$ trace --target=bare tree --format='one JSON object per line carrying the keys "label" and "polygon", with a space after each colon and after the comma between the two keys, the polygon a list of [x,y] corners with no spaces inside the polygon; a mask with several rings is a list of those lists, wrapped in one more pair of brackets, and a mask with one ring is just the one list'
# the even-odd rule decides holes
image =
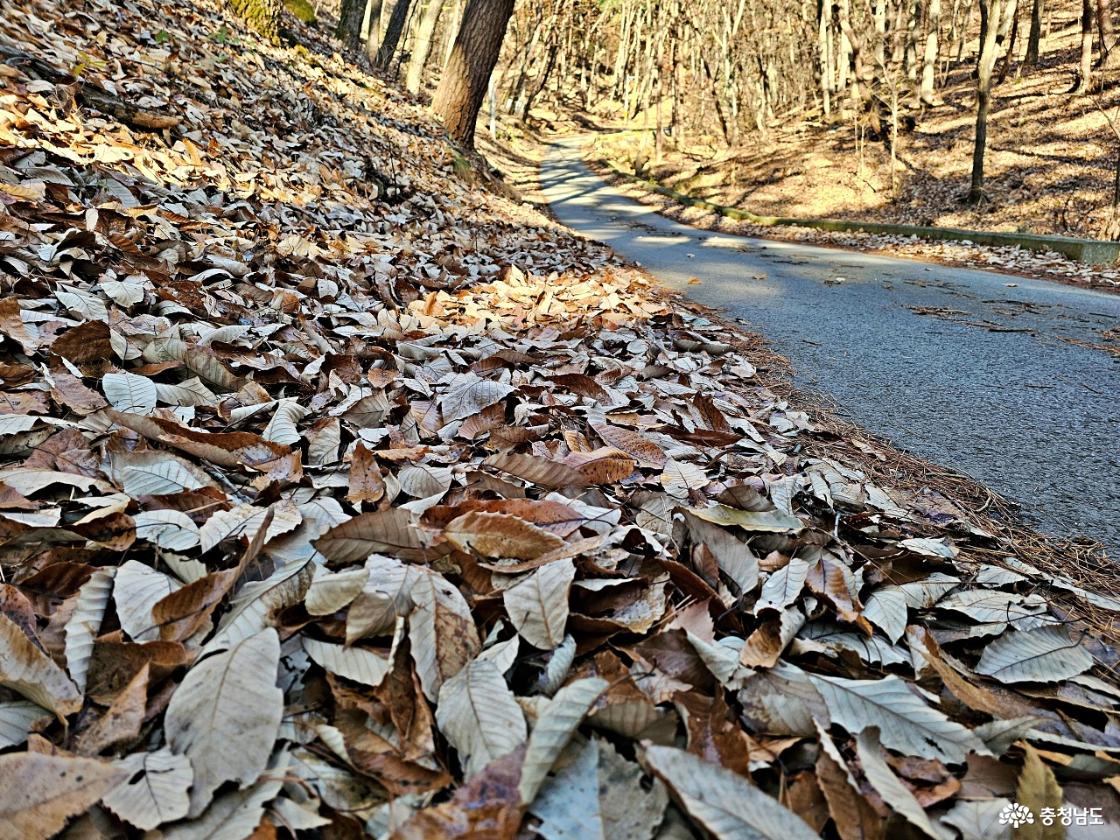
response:
{"label": "bare tree", "polygon": [[371,62],[375,62],[383,30],[382,21],[385,4],[384,0],[369,0],[366,6],[362,26],[362,37],[365,41],[367,56]]}
{"label": "bare tree", "polygon": [[279,20],[282,7],[280,0],[229,0],[230,6],[236,15],[246,22],[248,26],[271,42],[277,41],[279,34]]}
{"label": "bare tree", "polygon": [[927,14],[926,27],[926,38],[923,55],[920,94],[921,101],[927,104],[934,104],[934,75],[938,54],[938,35],[940,26],[941,4],[940,0],[930,0]]}
{"label": "bare tree", "polygon": [[506,29],[514,7],[514,0],[468,0],[459,31],[448,62],[433,100],[432,109],[443,121],[453,139],[468,148],[473,147],[476,119],[487,90],[488,81],[498,58]]}
{"label": "bare tree", "polygon": [[367,5],[366,0],[342,0],[339,15],[339,20],[335,31],[336,37],[343,41],[347,48],[354,50],[358,49],[361,43],[361,31]]}
{"label": "bare tree", "polygon": [[827,118],[831,112],[831,101],[832,79],[829,48],[830,42],[831,3],[827,0],[818,0],[818,57],[820,64],[820,88],[823,114]]}
{"label": "bare tree", "polygon": [[1112,15],[1110,4],[1110,0],[1096,0],[1096,13],[1098,32],[1100,40],[1099,45],[1099,66],[1112,66],[1110,59],[1114,42]]}
{"label": "bare tree", "polygon": [[433,38],[445,0],[428,0],[424,13],[420,20],[414,39],[411,53],[406,74],[406,87],[413,95],[420,90],[424,69],[427,64],[431,51]]}
{"label": "bare tree", "polygon": [[444,28],[443,43],[441,47],[440,67],[445,67],[449,61],[461,18],[462,0],[453,0],[448,14],[443,16],[444,22]]}
{"label": "bare tree", "polygon": [[1090,90],[1092,82],[1092,48],[1094,16],[1093,0],[1082,0],[1081,25],[1081,48],[1078,74],[1074,89],[1075,93],[1084,93]]}
{"label": "bare tree", "polygon": [[[979,0],[981,12],[983,37],[977,69],[977,111],[970,190],[967,199],[969,203],[979,203],[983,198],[984,167],[987,133],[987,121],[990,101],[993,71],[996,59],[998,36],[1003,8],[1003,0]],[[1091,0],[1084,0],[1087,4]]]}
{"label": "bare tree", "polygon": [[1031,67],[1037,66],[1039,58],[1044,0],[1033,0],[1031,15],[1031,20],[1024,66]]}
{"label": "bare tree", "polygon": [[378,48],[374,62],[380,69],[387,70],[390,66],[404,30],[410,9],[412,4],[412,0],[396,0],[384,36]]}

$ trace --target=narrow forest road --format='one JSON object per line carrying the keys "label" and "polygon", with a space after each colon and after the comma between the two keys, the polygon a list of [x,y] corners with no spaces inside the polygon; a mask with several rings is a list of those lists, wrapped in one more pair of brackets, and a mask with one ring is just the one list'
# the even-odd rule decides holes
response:
{"label": "narrow forest road", "polygon": [[1019,277],[815,247],[724,235],[681,225],[618,193],[580,162],[578,144],[569,141],[553,146],[541,169],[541,185],[557,217],[566,225],[640,263],[667,285],[706,305],[717,306],[768,338],[797,368],[796,384],[830,395],[848,419],[922,457],[964,471],[1022,505],[1026,516],[1044,531],[1060,537],[1084,534],[1104,542],[1113,558],[1120,557],[1120,358],[1072,342],[1102,343],[1100,330],[1120,327],[1120,297]]}

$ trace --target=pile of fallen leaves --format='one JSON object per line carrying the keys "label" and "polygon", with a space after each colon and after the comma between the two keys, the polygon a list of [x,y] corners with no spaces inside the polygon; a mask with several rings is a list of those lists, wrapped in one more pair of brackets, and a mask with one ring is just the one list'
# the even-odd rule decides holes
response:
{"label": "pile of fallen leaves", "polygon": [[1011,831],[999,816],[1014,801],[1032,809],[1099,809],[1081,836],[1114,836],[1120,825],[1120,699],[1113,652],[1040,594],[1057,588],[1109,611],[1120,604],[1013,558],[943,497],[877,486],[849,466],[800,452],[815,431],[806,416],[761,386],[734,333],[649,288],[643,277],[529,211],[484,191],[413,104],[349,66],[310,30],[306,47],[273,49],[249,41],[210,4],[38,0],[7,11],[0,23],[0,283],[0,447],[0,595],[0,836],[268,837],[310,832],[332,837],[612,838],[999,837]]}

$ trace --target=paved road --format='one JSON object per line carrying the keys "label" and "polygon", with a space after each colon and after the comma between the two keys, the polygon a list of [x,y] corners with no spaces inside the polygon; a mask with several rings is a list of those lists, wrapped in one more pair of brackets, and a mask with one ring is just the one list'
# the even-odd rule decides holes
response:
{"label": "paved road", "polygon": [[1088,535],[1106,544],[1112,557],[1120,557],[1120,359],[1069,341],[1101,342],[1099,330],[1120,326],[1120,297],[1012,276],[800,245],[723,235],[678,224],[619,194],[581,164],[574,146],[554,146],[542,169],[542,186],[559,220],[648,268],[663,282],[704,304],[718,306],[764,336],[796,365],[798,385],[827,393],[850,420],[918,455],[966,472],[1022,505],[1026,517],[1056,536]]}

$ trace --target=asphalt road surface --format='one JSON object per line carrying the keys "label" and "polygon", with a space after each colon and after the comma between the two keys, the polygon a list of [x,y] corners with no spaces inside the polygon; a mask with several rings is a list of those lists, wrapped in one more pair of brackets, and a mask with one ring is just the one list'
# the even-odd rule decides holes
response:
{"label": "asphalt road surface", "polygon": [[1086,535],[1105,543],[1111,558],[1120,557],[1120,358],[1072,342],[1102,343],[1100,331],[1120,326],[1120,296],[1012,276],[830,249],[724,235],[680,225],[621,195],[583,165],[575,145],[556,145],[542,167],[541,184],[559,220],[643,266],[667,285],[706,305],[717,306],[764,337],[796,366],[796,385],[828,394],[849,420],[911,452],[969,474],[1022,506],[1025,517],[1046,532],[1059,537]]}

